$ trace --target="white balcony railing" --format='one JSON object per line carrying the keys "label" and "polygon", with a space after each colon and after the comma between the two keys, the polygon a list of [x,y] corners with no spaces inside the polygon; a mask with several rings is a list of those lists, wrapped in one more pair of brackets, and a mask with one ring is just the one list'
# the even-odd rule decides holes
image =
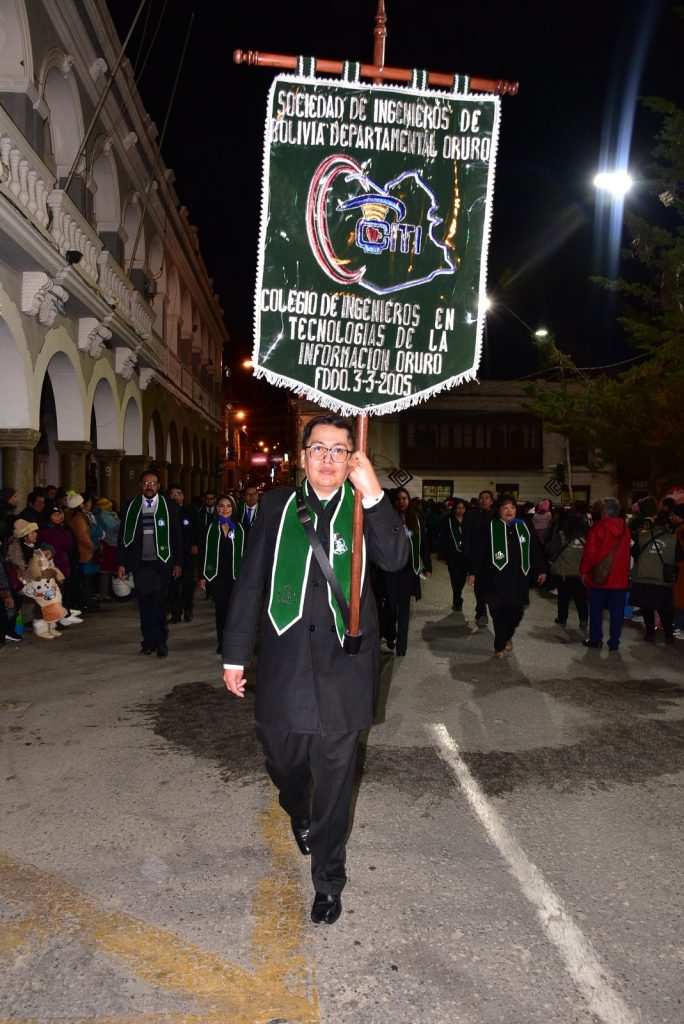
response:
{"label": "white balcony railing", "polygon": [[98,258],[104,247],[101,239],[63,190],[53,190],[48,194],[47,201],[51,214],[49,230],[59,249],[64,254],[75,251],[81,253],[82,259],[78,265],[80,270],[96,285],[100,277]]}
{"label": "white balcony railing", "polygon": [[46,230],[50,217],[50,212],[47,205],[47,197],[52,189],[54,179],[51,172],[26,142],[14,123],[0,106],[0,193],[4,193],[8,199],[23,210],[30,220]]}
{"label": "white balcony railing", "polygon": [[169,379],[193,402],[217,421],[220,414],[220,405],[153,330],[154,312],[104,245],[100,237],[65,191],[54,188],[54,175],[25,140],[20,131],[0,106],[0,194],[20,210],[44,234],[49,234],[62,254],[69,252],[81,252],[78,269],[101,293],[116,315],[126,320],[143,342],[138,351],[140,357]]}

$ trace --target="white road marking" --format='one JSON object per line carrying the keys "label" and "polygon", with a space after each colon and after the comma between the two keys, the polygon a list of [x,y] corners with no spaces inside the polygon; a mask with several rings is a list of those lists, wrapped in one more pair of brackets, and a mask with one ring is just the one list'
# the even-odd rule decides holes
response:
{"label": "white road marking", "polygon": [[527,899],[532,903],[546,933],[557,948],[571,975],[587,999],[591,1011],[607,1024],[638,1024],[638,1019],[624,1002],[616,990],[616,983],[602,965],[590,941],[586,938],[541,872],[529,859],[515,838],[509,833],[503,820],[488,800],[460,755],[458,746],[443,724],[429,724],[424,727],[435,745],[440,756],[452,769],[463,792],[492,842],[504,859]]}

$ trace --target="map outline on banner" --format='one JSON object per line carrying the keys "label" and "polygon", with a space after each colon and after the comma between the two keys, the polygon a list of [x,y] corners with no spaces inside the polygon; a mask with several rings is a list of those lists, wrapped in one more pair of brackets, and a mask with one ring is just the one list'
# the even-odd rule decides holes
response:
{"label": "map outline on banner", "polygon": [[[491,229],[494,177],[500,122],[500,97],[489,94],[449,92],[391,85],[372,85],[294,74],[276,75],[268,97],[257,276],[253,362],[255,375],[344,415],[388,413],[404,409],[476,377],[482,353],[488,246]],[[331,105],[340,93],[350,95],[350,106],[382,100],[409,108],[423,106],[444,123],[459,111],[461,122],[474,122],[485,111],[486,132],[476,140],[488,142],[488,156],[468,162],[456,157],[428,167],[435,178],[454,163],[454,205],[449,208],[424,178],[419,158],[390,178],[377,172],[392,159],[382,152],[361,158],[352,144],[329,151],[324,140],[324,128],[334,135],[332,124],[314,120],[302,123],[272,116],[278,89],[287,100],[303,91],[303,107],[313,98]],[[279,222],[273,211],[288,193],[283,186],[272,196],[284,173],[286,145],[292,143],[289,155],[309,166],[301,193],[307,197],[301,221]],[[354,234],[343,215],[357,215],[355,245],[370,261],[386,254],[391,259],[356,269],[335,249],[334,229],[342,239]],[[426,284],[436,286],[455,278],[453,296],[469,295],[455,326],[456,305],[449,307],[448,287],[438,295],[444,306],[414,301]],[[480,233],[469,249],[449,251],[449,230],[468,235],[471,215]],[[406,194],[393,195],[395,188],[409,190],[408,198],[428,207],[423,221],[408,222]],[[408,271],[389,283],[375,279],[377,268],[394,267],[404,257]],[[333,231],[328,226],[330,194],[341,178],[349,193],[333,209]],[[371,300],[380,304],[369,328],[353,310]],[[471,208],[460,211],[461,165],[466,184],[476,195]],[[292,134],[300,129],[318,140],[318,147],[297,146]],[[414,266],[425,251],[435,263],[423,276]],[[414,328],[396,317],[399,304],[412,311]],[[344,380],[346,391],[318,385],[327,378]],[[301,287],[301,275],[318,275],[312,288]],[[433,237],[432,230],[444,224],[444,237]],[[395,327],[394,349],[384,337]],[[420,328],[419,347],[412,349],[412,340]],[[298,360],[283,355],[298,348]],[[351,196],[351,183],[362,191]],[[432,157],[439,156],[431,139]],[[455,225],[444,222],[449,212]],[[278,133],[287,141],[279,147]]]}

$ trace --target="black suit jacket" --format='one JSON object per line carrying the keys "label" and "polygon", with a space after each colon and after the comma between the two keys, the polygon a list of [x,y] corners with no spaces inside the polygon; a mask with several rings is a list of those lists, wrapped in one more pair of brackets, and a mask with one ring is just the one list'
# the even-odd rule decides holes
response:
{"label": "black suit jacket", "polygon": [[[143,518],[142,513],[138,518],[133,539],[128,548],[124,544],[124,528],[129,502],[122,512],[119,531],[117,549],[118,564],[125,566],[126,570],[135,574],[140,568],[142,564],[142,541],[143,535],[142,522]],[[166,567],[170,574],[174,565],[183,565],[183,540],[177,504],[167,498],[166,503],[169,510],[169,543],[171,555],[168,561],[164,563],[157,559],[158,564]]]}
{"label": "black suit jacket", "polygon": [[180,523],[182,538],[182,547],[183,555],[181,564],[186,568],[192,567],[196,558],[191,552],[193,545],[199,549],[201,542],[198,511],[193,505],[185,503],[176,506]]}
{"label": "black suit jacket", "polygon": [[[264,495],[232,594],[222,645],[224,663],[247,666],[253,653],[258,626],[260,627],[255,710],[256,721],[265,728],[298,733],[345,733],[371,726],[379,669],[379,637],[375,602],[367,573],[361,597],[360,627],[363,635],[359,656],[346,656],[338,639],[328,599],[326,580],[313,555],[305,593],[302,617],[279,637],[268,615],[271,575],[275,559],[277,534],[284,506],[293,492],[291,488],[279,488]],[[388,571],[396,571],[407,561],[409,543],[400,518],[385,495],[377,505],[364,512],[364,533],[368,561]]]}

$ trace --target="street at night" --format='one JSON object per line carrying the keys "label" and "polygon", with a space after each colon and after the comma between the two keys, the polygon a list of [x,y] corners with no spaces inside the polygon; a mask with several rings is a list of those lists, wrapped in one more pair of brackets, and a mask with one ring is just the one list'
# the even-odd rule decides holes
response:
{"label": "street at night", "polygon": [[467,593],[463,614],[451,612],[447,570],[438,562],[413,612],[406,658],[384,653],[376,723],[361,751],[341,921],[331,930],[309,921],[310,877],[266,774],[254,732],[252,688],[242,702],[226,693],[214,648],[212,604],[199,601],[194,622],[171,625],[168,659],[138,656],[136,607],[113,604],[61,636],[58,651],[29,638],[2,651],[3,808],[0,1020],[44,1024],[50,1021],[278,1024],[493,1024],[599,1022],[610,1024],[677,1024],[682,1020],[681,842],[683,645],[643,644],[641,621],[625,622],[619,651],[584,649],[578,629],[554,626],[555,599],[535,590],[511,654],[493,659],[491,631],[473,625],[474,598]]}

